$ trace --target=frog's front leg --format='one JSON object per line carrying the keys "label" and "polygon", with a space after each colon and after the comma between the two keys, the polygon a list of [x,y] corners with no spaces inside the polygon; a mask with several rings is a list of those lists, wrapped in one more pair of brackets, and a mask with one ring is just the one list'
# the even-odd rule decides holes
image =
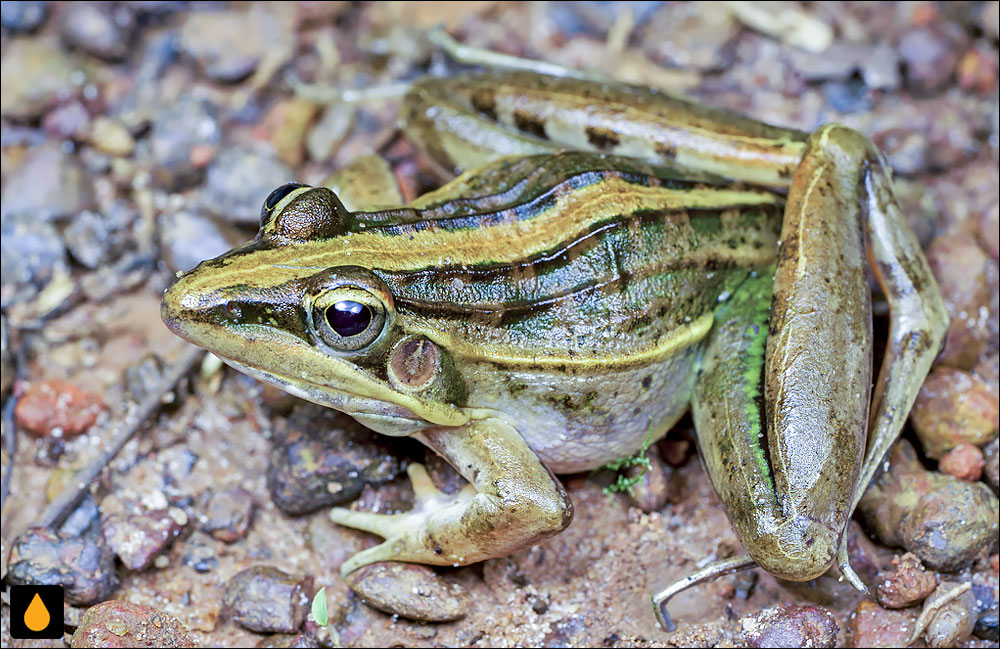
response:
{"label": "frog's front leg", "polygon": [[571,522],[573,511],[571,501],[560,484],[511,426],[497,418],[474,420],[463,427],[434,427],[415,436],[442,456],[466,478],[474,489],[465,489],[452,497],[436,492],[421,468],[411,472],[418,504],[412,513],[386,515],[335,508],[330,515],[334,522],[377,534],[386,539],[382,544],[355,554],[342,565],[341,574],[346,575],[367,564],[382,561],[397,561],[439,565],[463,565],[513,553],[563,530]]}
{"label": "frog's front leg", "polygon": [[[917,242],[896,204],[881,156],[867,138],[851,129],[831,124],[812,134],[789,192],[767,325],[766,355],[761,348],[766,306],[761,299],[736,301],[720,310],[693,394],[692,407],[702,454],[714,485],[749,556],[729,559],[704,569],[653,597],[660,611],[670,597],[691,584],[755,562],[782,579],[805,580],[821,575],[837,559],[843,574],[859,589],[865,588],[848,564],[844,531],[851,514],[890,445],[895,441],[947,329],[947,318],[937,286]],[[869,410],[871,318],[870,299],[865,279],[865,255],[890,305],[890,338]],[[763,372],[765,412],[761,412],[758,386]]]}

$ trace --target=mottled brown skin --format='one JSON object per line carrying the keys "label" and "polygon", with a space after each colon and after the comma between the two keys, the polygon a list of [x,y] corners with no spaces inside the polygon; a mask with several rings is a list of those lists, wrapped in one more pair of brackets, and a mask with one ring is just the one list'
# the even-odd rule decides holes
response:
{"label": "mottled brown skin", "polygon": [[[705,466],[749,555],[710,566],[657,596],[659,604],[688,584],[755,561],[779,577],[803,580],[822,574],[837,557],[849,578],[843,532],[861,491],[898,432],[948,325],[940,296],[919,247],[896,206],[880,155],[864,136],[834,124],[807,136],[646,90],[513,72],[418,82],[406,100],[407,131],[446,168],[483,167],[402,209],[349,213],[328,189],[299,188],[265,210],[258,240],[184,275],[164,296],[163,319],[179,334],[216,352],[236,367],[304,397],[343,410],[380,433],[415,436],[443,456],[472,484],[457,497],[439,494],[419,468],[411,470],[418,503],[414,512],[393,516],[334,509],[333,521],[382,535],[386,542],[352,557],[341,568],[345,574],[375,561],[463,564],[514,552],[566,527],[573,508],[551,471],[578,471],[630,453],[671,427],[691,400]],[[865,251],[892,311],[891,340],[869,410],[871,315],[864,268]],[[339,299],[363,303],[374,316],[359,342],[332,334],[323,314]],[[786,204],[775,194],[728,184],[719,177],[790,187]],[[554,153],[566,147],[601,153]],[[775,246],[779,219],[783,247]]]}

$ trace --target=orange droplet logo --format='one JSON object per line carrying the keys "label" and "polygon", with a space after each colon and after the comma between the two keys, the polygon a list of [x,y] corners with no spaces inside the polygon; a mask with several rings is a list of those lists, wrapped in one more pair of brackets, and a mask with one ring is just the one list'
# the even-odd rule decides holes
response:
{"label": "orange droplet logo", "polygon": [[37,591],[26,610],[24,616],[24,622],[27,628],[35,632],[39,632],[46,628],[49,624],[51,619],[50,613],[44,604]]}

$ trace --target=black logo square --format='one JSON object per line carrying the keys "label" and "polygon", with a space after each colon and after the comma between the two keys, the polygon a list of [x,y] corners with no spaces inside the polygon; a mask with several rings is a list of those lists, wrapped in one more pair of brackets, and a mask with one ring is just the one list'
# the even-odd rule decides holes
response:
{"label": "black logo square", "polygon": [[64,587],[57,585],[10,585],[10,634],[13,639],[62,639],[64,632]]}

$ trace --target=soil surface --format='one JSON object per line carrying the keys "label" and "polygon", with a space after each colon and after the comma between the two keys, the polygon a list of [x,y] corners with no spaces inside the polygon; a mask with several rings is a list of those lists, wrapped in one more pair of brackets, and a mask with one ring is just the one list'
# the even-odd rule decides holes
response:
{"label": "soil surface", "polygon": [[[13,456],[9,421],[4,421],[3,476],[12,471],[2,524],[4,574],[13,540],[37,522],[48,501],[105,447],[127,413],[185,347],[159,320],[159,299],[175,274],[253,237],[260,204],[272,188],[294,179],[315,185],[359,155],[376,152],[388,159],[407,199],[439,185],[442,176],[395,131],[396,99],[376,99],[378,89],[446,70],[447,57],[427,43],[426,31],[439,24],[464,44],[590,70],[633,83],[664,88],[765,121],[807,131],[836,120],[866,132],[886,153],[906,215],[923,246],[938,246],[932,265],[941,280],[955,321],[941,363],[959,374],[956,400],[976,389],[976,415],[986,423],[957,470],[974,481],[996,466],[998,145],[997,2],[781,4],[764,9],[751,3],[338,3],[29,3],[4,3],[2,112],[4,401],[56,379],[72,385],[55,391],[93,416],[64,423],[56,403],[19,416]],[[468,613],[455,623],[423,623],[386,615],[363,604],[338,575],[340,562],[377,539],[330,523],[323,508],[293,517],[275,506],[267,481],[273,450],[299,422],[323,419],[318,408],[279,394],[234,371],[206,365],[171,393],[172,401],[103,470],[89,492],[95,508],[74,533],[101,539],[153,512],[170,512],[176,525],[149,553],[115,559],[119,586],[110,597],[156,608],[181,620],[204,647],[290,642],[308,646],[731,646],[744,644],[742,617],[782,603],[817,604],[834,614],[838,646],[862,645],[873,638],[852,623],[863,598],[831,573],[805,585],[782,582],[759,570],[722,578],[679,595],[670,608],[678,629],[668,633],[658,627],[648,595],[706,563],[742,551],[696,455],[684,452],[694,432],[683,422],[658,450],[671,466],[655,511],[645,513],[622,494],[605,495],[612,472],[564,476],[576,513],[568,530],[516,555],[438,572],[466,588]],[[255,565],[271,566],[327,592],[330,627],[304,622],[296,635],[267,637],[237,624],[223,605],[225,587],[238,572]],[[944,580],[978,583],[996,606],[996,539]],[[409,489],[403,474],[361,493],[367,507],[405,508]],[[363,102],[319,106],[294,94],[298,83],[369,93]],[[860,523],[851,523],[868,561],[887,570],[904,549],[872,544]],[[390,443],[394,474],[409,461],[426,461],[419,446]],[[897,626],[915,623],[921,607],[876,610]],[[233,522],[208,525],[212,501],[222,491]],[[3,646],[43,646],[45,642],[11,640],[6,592],[2,622]],[[930,394],[924,414],[936,424],[954,401],[938,404]],[[72,633],[86,606],[67,606],[67,632]],[[965,632],[960,646],[995,646],[996,642]],[[883,303],[875,335],[886,336]]]}

